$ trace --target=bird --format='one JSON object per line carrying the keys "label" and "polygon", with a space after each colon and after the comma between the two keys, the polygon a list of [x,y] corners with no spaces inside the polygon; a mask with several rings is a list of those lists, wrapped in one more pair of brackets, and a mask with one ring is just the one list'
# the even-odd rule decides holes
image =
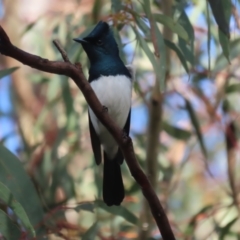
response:
{"label": "bird", "polygon": [[[133,72],[132,68],[124,64],[119,55],[119,49],[111,29],[108,23],[101,20],[90,33],[85,38],[74,38],[73,40],[81,44],[88,57],[90,64],[88,81],[99,100],[115,123],[129,136],[131,111],[132,77]],[[121,165],[124,161],[124,157],[117,143],[114,138],[102,123],[98,119],[90,107],[88,107],[89,127],[91,142],[92,147],[96,164],[99,165],[102,161],[103,157],[103,201],[109,206],[119,206],[123,200],[125,196],[123,181],[121,171]]]}

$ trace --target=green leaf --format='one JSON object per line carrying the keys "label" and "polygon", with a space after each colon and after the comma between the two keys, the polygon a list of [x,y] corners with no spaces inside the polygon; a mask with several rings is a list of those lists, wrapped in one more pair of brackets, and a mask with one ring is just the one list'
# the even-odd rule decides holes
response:
{"label": "green leaf", "polygon": [[92,9],[92,22],[98,22],[98,21],[101,17],[102,4],[102,0],[94,0],[93,6]]}
{"label": "green leaf", "polygon": [[189,223],[185,232],[185,234],[192,236],[192,235],[194,231],[195,226],[198,216],[207,212],[214,207],[212,206],[214,205],[209,205],[205,206],[198,212],[194,215]]}
{"label": "green leaf", "polygon": [[[226,30],[228,28],[228,32],[229,30],[230,21],[232,14],[232,6],[233,8],[231,0],[221,0],[222,2],[224,14],[228,27],[226,26]],[[229,39],[230,38],[229,31],[227,35],[227,30],[226,33],[223,31],[226,35]]]}
{"label": "green leaf", "polygon": [[66,44],[66,41],[68,33],[68,26],[66,22],[65,21],[61,21],[59,24],[58,29],[58,37],[60,41],[63,46]]}
{"label": "green leaf", "polygon": [[159,60],[159,65],[160,67],[156,73],[157,74],[160,88],[160,91],[164,91],[165,89],[165,85],[166,67],[166,56],[165,45],[163,37],[155,21],[152,22],[152,28],[153,26],[156,35],[157,41],[157,45],[159,52],[159,56],[160,56],[158,60]]}
{"label": "green leaf", "polygon": [[53,149],[51,153],[49,164],[49,170],[51,171],[52,175],[52,181],[51,186],[49,190],[50,201],[55,198],[56,191],[58,187],[62,188],[65,194],[66,199],[70,199],[75,196],[74,184],[72,178],[67,170],[67,164],[69,163],[69,159],[73,159],[70,153],[66,156],[56,161],[58,163],[52,164],[52,158],[57,159],[58,159],[57,155],[57,151],[58,147],[63,139],[63,136],[66,136],[66,134],[62,134],[65,132],[63,128],[61,131],[60,129],[59,135],[52,149]]}
{"label": "green leaf", "polygon": [[235,218],[223,227],[221,229],[219,234],[220,236],[219,235],[219,240],[223,240],[227,238],[224,237],[227,236],[229,234],[230,230],[230,229],[234,223],[238,220],[238,217]]}
{"label": "green leaf", "polygon": [[[157,47],[159,52],[157,54],[161,57],[157,58],[156,58],[152,51],[150,49],[147,43],[137,30],[137,29],[133,27],[134,33],[135,31],[136,36],[140,43],[140,45],[145,53],[152,64],[155,73],[159,82],[160,90],[164,92],[165,84],[166,62],[166,58],[165,45],[162,35],[156,24],[154,20],[151,22],[155,34]],[[141,26],[138,26],[142,29],[145,29],[145,32],[148,27],[147,27],[146,23],[137,17],[136,16],[136,20],[137,18],[139,23],[141,20]],[[147,9],[147,7],[144,8]],[[146,25],[145,26],[145,27],[142,26]]]}
{"label": "green leaf", "polygon": [[163,120],[162,125],[163,130],[165,130],[168,134],[177,139],[181,140],[185,140],[185,141],[189,139],[191,136],[192,135],[191,132],[187,131],[177,127],[171,125],[164,121]]}
{"label": "green leaf", "polygon": [[123,217],[124,219],[133,224],[137,225],[138,221],[138,218],[131,212],[126,208],[123,206],[114,206],[108,207],[103,201],[99,200],[98,200],[94,202],[96,203],[96,205],[101,208],[110,213],[114,215]]}
{"label": "green leaf", "polygon": [[185,29],[188,34],[188,41],[186,41],[182,38],[179,37],[178,39],[178,43],[180,48],[184,55],[187,61],[194,65],[194,43],[195,39],[193,27],[187,15],[184,10],[185,9],[178,5],[177,6],[175,9],[175,11],[179,12],[180,14],[178,19],[177,20],[180,25]]}
{"label": "green leaf", "polygon": [[31,232],[32,236],[36,237],[35,236],[35,232],[33,228],[25,211],[19,202],[15,199],[13,195],[10,191],[4,184],[0,182],[0,198],[7,206],[11,208],[17,217],[19,218],[26,229]]}
{"label": "green leaf", "polygon": [[189,39],[187,31],[177,22],[176,22],[170,17],[166,15],[157,13],[158,14],[153,14],[154,19],[158,22],[162,24],[167,27],[187,42]]}
{"label": "green leaf", "polygon": [[44,229],[40,227],[40,224],[43,219],[44,213],[37,193],[33,185],[25,171],[20,161],[8,150],[0,144],[0,180],[12,193],[15,199],[21,204],[25,211],[33,227],[34,226],[39,226],[36,230],[37,235],[45,233]]}
{"label": "green leaf", "polygon": [[139,184],[134,181],[130,188],[125,190],[126,195],[131,195],[135,193],[140,191],[140,187]]}
{"label": "green leaf", "polygon": [[218,31],[219,37],[219,41],[222,48],[223,53],[226,58],[230,64],[229,54],[230,52],[230,42],[227,36],[223,33],[222,32],[221,30]]}
{"label": "green leaf", "polygon": [[[240,50],[239,46],[240,42],[240,38],[236,38],[230,42],[230,50],[229,59],[232,60],[240,55]],[[216,63],[214,67],[214,73],[217,73],[226,67],[229,63],[229,62],[226,58],[223,53],[219,55],[216,61]]]}
{"label": "green leaf", "polygon": [[229,28],[231,13],[232,9],[232,5],[230,0],[208,0],[210,5],[215,19],[217,23],[219,28],[218,31],[219,41],[224,55],[230,64],[229,54],[230,50],[230,43],[229,39],[230,37]]}
{"label": "green leaf", "polygon": [[46,96],[47,94],[47,99],[48,101],[52,101],[56,98],[58,94],[61,89],[61,81],[59,81],[59,76],[55,75],[48,84],[47,87]]}
{"label": "green leaf", "polygon": [[205,157],[206,159],[207,157],[207,153],[203,139],[199,124],[198,119],[196,116],[192,106],[190,102],[186,99],[185,98],[186,107],[190,117],[192,123],[195,129],[196,133],[197,136],[202,150],[203,154]]}
{"label": "green leaf", "polygon": [[165,45],[171,49],[176,53],[182,64],[186,72],[189,73],[189,69],[187,63],[187,62],[181,50],[172,42],[166,39],[164,39]]}
{"label": "green leaf", "polygon": [[240,92],[240,83],[238,83],[234,84],[228,85],[225,91],[225,93],[229,94],[232,93],[236,92]]}
{"label": "green leaf", "polygon": [[135,19],[138,26],[145,35],[147,39],[148,37],[149,39],[151,38],[150,31],[149,27],[148,27],[142,18],[137,16],[137,14],[135,14]]}
{"label": "green leaf", "polygon": [[[208,0],[209,3],[213,13],[215,19],[217,23],[219,28],[222,32],[223,33],[229,38],[229,13],[225,11],[228,7],[228,4],[225,4],[224,3],[224,2],[228,2],[228,0]],[[223,3],[224,5],[223,7]]]}
{"label": "green leaf", "polygon": [[85,233],[82,237],[81,239],[84,240],[90,240],[95,239],[95,237],[97,233],[99,227],[98,226],[98,222],[95,222]]}
{"label": "green leaf", "polygon": [[73,209],[78,212],[78,211],[82,210],[92,212],[94,212],[94,208],[95,208],[94,204],[89,202],[84,202],[86,203],[82,203],[78,205],[78,206]]}
{"label": "green leaf", "polygon": [[26,26],[21,34],[21,37],[26,33],[31,30],[32,30],[32,29],[38,22],[43,16],[45,16],[46,15],[42,15],[42,16],[38,17],[35,21],[28,24]]}
{"label": "green leaf", "polygon": [[150,4],[150,0],[144,0],[144,3],[142,3],[143,9],[147,16],[149,20],[150,20],[152,16]]}
{"label": "green leaf", "polygon": [[9,75],[18,69],[20,67],[12,67],[14,68],[5,69],[0,71],[0,79],[2,79],[4,77]]}
{"label": "green leaf", "polygon": [[207,17],[208,32],[207,37],[207,45],[208,61],[208,70],[210,73],[211,67],[211,53],[210,55],[211,49],[210,49],[211,47],[211,43],[210,45],[211,37],[211,23],[210,19],[209,8],[208,4],[206,5]]}
{"label": "green leaf", "polygon": [[9,218],[5,212],[0,209],[0,232],[6,240],[7,239],[20,239],[21,232],[20,231],[16,224],[14,224],[10,218]]}
{"label": "green leaf", "polygon": [[67,120],[67,130],[73,130],[74,128],[77,124],[75,116],[74,106],[73,99],[71,92],[70,86],[69,83],[68,78],[64,76],[62,76],[61,79],[62,79],[61,83],[62,87],[61,86],[62,91],[62,95],[65,107],[65,109]]}
{"label": "green leaf", "polygon": [[151,62],[155,72],[157,73],[159,68],[157,61],[153,53],[150,49],[147,43],[144,39],[134,27],[133,29],[140,43],[140,45],[150,61]]}
{"label": "green leaf", "polygon": [[117,13],[118,12],[122,9],[122,5],[121,0],[111,0],[112,6],[112,8],[113,12]]}

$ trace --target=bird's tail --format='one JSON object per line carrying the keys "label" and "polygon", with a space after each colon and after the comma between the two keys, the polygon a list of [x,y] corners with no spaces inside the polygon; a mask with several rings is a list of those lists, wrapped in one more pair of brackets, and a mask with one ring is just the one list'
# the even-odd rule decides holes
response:
{"label": "bird's tail", "polygon": [[120,205],[124,198],[124,189],[120,165],[121,160],[117,159],[119,158],[119,154],[117,154],[115,158],[111,160],[108,158],[106,153],[104,151],[104,166],[103,187],[103,198],[105,203],[109,206],[116,205]]}

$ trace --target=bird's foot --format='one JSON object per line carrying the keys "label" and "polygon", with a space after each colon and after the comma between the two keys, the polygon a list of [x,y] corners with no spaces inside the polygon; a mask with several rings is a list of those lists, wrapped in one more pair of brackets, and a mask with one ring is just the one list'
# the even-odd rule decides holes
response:
{"label": "bird's foot", "polygon": [[81,63],[77,62],[73,65],[75,65],[75,67],[81,71],[82,71],[82,67]]}
{"label": "bird's foot", "polygon": [[107,107],[103,105],[102,107],[103,111],[104,112],[108,112],[108,108]]}
{"label": "bird's foot", "polygon": [[129,136],[128,135],[123,129],[122,132],[122,136],[123,140],[127,140]]}

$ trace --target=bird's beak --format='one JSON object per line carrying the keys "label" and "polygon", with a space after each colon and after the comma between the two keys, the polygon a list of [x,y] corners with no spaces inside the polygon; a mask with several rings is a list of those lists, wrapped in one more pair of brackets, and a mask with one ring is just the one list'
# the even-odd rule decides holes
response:
{"label": "bird's beak", "polygon": [[89,43],[85,40],[80,38],[74,38],[73,40],[77,42],[82,44],[87,43]]}

